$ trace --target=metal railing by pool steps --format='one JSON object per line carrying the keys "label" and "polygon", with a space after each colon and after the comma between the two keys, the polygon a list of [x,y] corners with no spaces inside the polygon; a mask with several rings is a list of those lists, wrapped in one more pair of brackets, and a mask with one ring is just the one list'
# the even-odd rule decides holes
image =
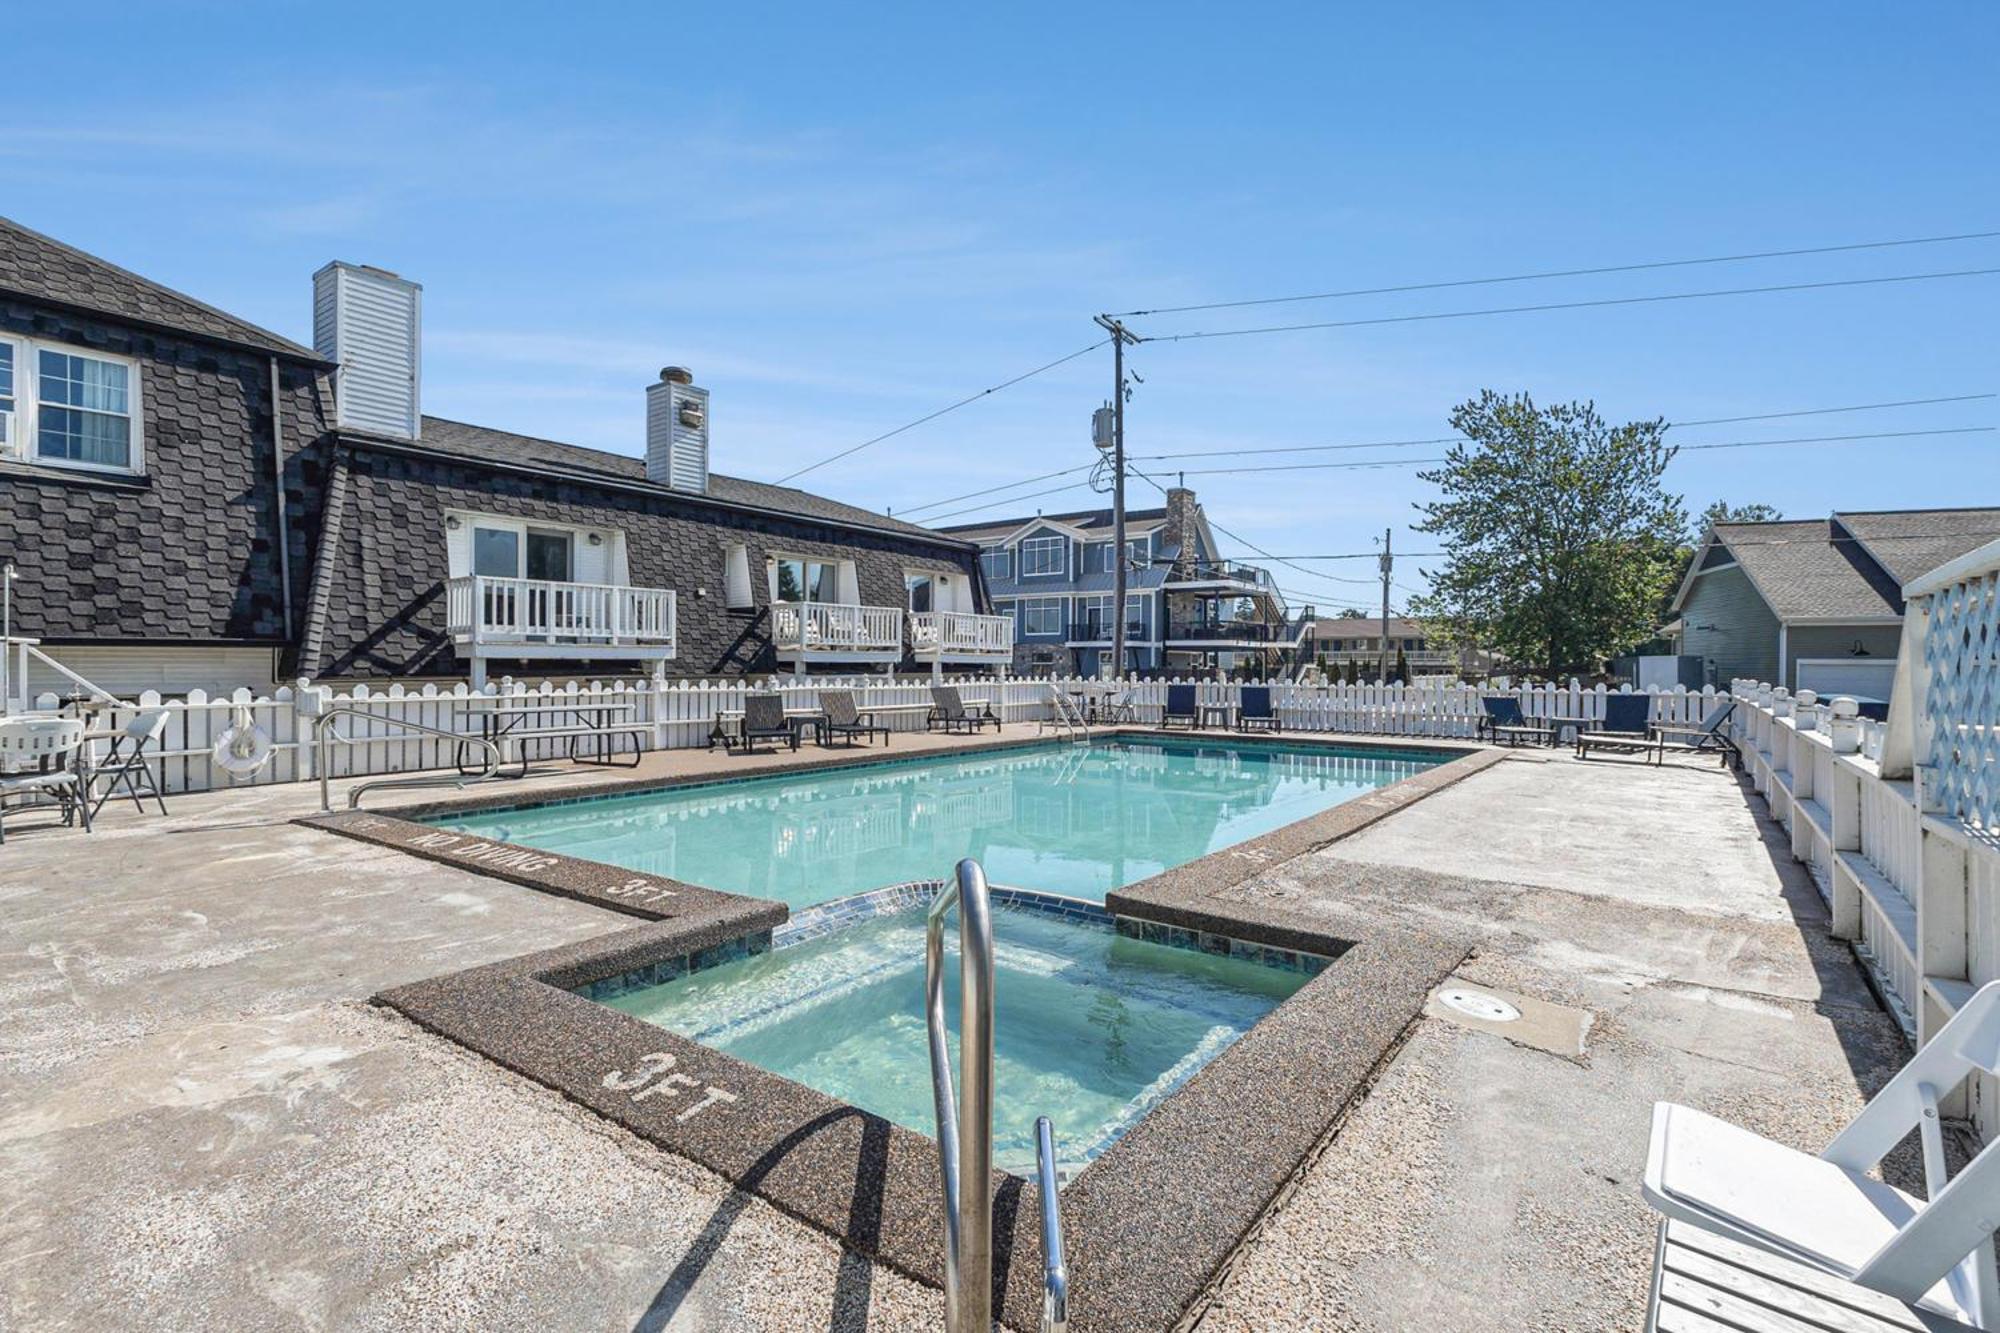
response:
{"label": "metal railing by pool steps", "polygon": [[[944,1206],[946,1333],[985,1333],[991,1326],[992,1238],[992,1080],[994,1049],[994,952],[989,895],[984,872],[976,860],[966,858],[933,900],[927,914],[925,991],[927,1026]],[[1041,1196],[1041,1225],[1045,1260],[1042,1327],[1045,1333],[1064,1333],[1068,1325],[1068,1284],[1061,1235],[1053,1127],[1047,1116],[1037,1118],[1037,1171]],[[956,1087],[951,1074],[943,974],[945,917],[955,904],[959,912],[961,1021],[961,1067]]]}

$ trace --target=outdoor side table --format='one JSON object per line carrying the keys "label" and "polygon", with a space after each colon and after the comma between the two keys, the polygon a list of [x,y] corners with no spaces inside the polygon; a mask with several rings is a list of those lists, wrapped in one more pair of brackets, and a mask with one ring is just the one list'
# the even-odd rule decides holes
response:
{"label": "outdoor side table", "polygon": [[1595,722],[1587,717],[1572,715],[1559,715],[1542,719],[1549,727],[1549,743],[1552,748],[1564,745],[1563,734],[1568,731],[1572,745],[1578,735],[1595,727]]}
{"label": "outdoor side table", "polygon": [[1204,703],[1197,706],[1197,721],[1198,729],[1207,729],[1212,725],[1221,730],[1229,730],[1233,723],[1234,706],[1226,703]]}

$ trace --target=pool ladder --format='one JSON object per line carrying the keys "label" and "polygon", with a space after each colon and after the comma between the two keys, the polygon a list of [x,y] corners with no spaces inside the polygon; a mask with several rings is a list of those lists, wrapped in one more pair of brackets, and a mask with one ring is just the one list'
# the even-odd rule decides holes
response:
{"label": "pool ladder", "polygon": [[[988,890],[984,872],[976,860],[964,859],[932,902],[926,922],[926,1011],[944,1204],[946,1333],[987,1333],[991,1324],[992,1250],[992,1101],[994,953]],[[1065,1333],[1068,1326],[1068,1285],[1061,1230],[1053,1129],[1047,1116],[1037,1118],[1037,1158],[1044,1264],[1042,1330],[1046,1333]],[[949,1067],[943,972],[945,917],[955,904],[960,914],[961,1070],[956,1088]]]}
{"label": "pool ladder", "polygon": [[1052,716],[1042,724],[1061,730],[1073,743],[1084,744],[1089,740],[1088,720],[1081,706],[1073,697],[1051,683]]}

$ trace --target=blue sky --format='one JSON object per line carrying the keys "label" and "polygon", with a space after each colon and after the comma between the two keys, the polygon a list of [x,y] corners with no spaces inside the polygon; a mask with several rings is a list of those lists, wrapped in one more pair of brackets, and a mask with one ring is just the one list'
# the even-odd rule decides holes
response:
{"label": "blue sky", "polygon": [[[716,470],[767,480],[1093,341],[1093,312],[2000,228],[1993,71],[2000,66],[2000,7],[1981,5],[1171,7],[1009,9],[521,6],[233,6],[191,3],[98,14],[86,37],[70,24],[10,26],[10,112],[0,123],[0,212],[305,341],[311,271],[334,256],[393,268],[425,284],[425,408],[434,413],[636,454],[644,385],[664,363],[687,363],[714,394]],[[1485,387],[1596,401],[1612,417],[1704,418],[1994,391],[1996,277],[1141,346],[1128,433],[1134,454],[1425,438],[1443,434],[1449,407]],[[1108,351],[1092,354],[803,479],[829,495],[896,510],[1087,461],[1089,414],[1109,389]],[[1788,512],[2000,502],[1993,434],[1702,452],[1677,460],[1670,478],[1696,508],[1715,498],[1773,503]],[[1987,241],[1133,320],[1151,333],[2000,266],[2000,241]],[[1189,477],[1216,520],[1278,555],[1366,551],[1386,526],[1404,551],[1436,548],[1404,527],[1427,488],[1403,468]],[[1681,443],[1995,424],[1991,401],[1682,430]],[[1371,604],[1370,565],[1359,561],[1280,571],[1295,600]],[[1424,456],[1393,449],[1256,459],[1276,463]],[[1088,504],[1079,491],[1024,500],[1022,511]]]}

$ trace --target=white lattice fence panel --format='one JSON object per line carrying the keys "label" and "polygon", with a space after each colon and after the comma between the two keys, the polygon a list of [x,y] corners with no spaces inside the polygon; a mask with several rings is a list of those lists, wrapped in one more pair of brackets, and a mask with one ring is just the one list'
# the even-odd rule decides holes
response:
{"label": "white lattice fence panel", "polygon": [[1929,780],[1939,808],[1964,821],[1992,830],[2000,820],[2000,570],[1990,569],[1950,583],[1930,596],[1930,612],[1923,649],[1928,680],[1925,711],[1931,739],[1928,761],[1935,773]]}

